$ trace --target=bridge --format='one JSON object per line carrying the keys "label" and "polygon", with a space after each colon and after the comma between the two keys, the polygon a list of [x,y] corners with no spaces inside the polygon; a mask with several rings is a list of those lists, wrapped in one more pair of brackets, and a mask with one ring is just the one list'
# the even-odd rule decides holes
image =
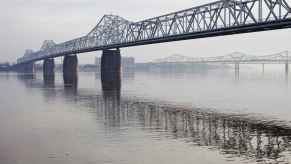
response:
{"label": "bridge", "polygon": [[120,71],[120,48],[175,41],[227,35],[281,29],[291,27],[291,9],[289,3],[285,0],[220,0],[214,2],[152,18],[136,22],[130,21],[116,15],[105,15],[94,28],[85,36],[61,43],[57,44],[51,40],[46,40],[38,51],[27,50],[22,58],[17,59],[17,63],[14,69],[24,72],[33,72],[33,62],[37,61],[44,60],[44,74],[49,75],[53,74],[54,62],[53,58],[64,56],[63,73],[64,71],[64,81],[70,81],[72,76],[76,76],[76,67],[78,62],[76,54],[101,50],[103,51],[101,66],[102,77],[106,78],[107,74],[118,74]]}
{"label": "bridge", "polygon": [[234,52],[230,54],[222,56],[210,57],[191,57],[180,55],[174,55],[164,58],[154,60],[152,63],[159,64],[163,63],[172,64],[184,63],[203,64],[215,63],[226,64],[234,64],[236,72],[237,71],[239,71],[239,65],[242,64],[262,64],[263,66],[263,71],[264,69],[264,65],[267,64],[285,64],[285,72],[288,73],[289,71],[289,64],[291,61],[290,51],[284,51],[282,52],[281,52],[269,55],[260,56],[248,55],[244,53],[238,52]]}
{"label": "bridge", "polygon": [[154,60],[153,63],[212,63],[233,64],[285,64],[291,62],[291,56],[289,56],[290,51],[285,51],[281,52],[269,55],[260,56],[248,55],[244,53],[238,52],[234,52],[230,54],[222,56],[210,57],[191,57],[180,55],[174,55],[164,58]]}

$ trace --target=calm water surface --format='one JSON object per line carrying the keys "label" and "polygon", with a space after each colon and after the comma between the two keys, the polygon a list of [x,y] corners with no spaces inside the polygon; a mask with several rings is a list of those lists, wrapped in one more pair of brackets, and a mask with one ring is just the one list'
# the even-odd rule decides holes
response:
{"label": "calm water surface", "polygon": [[291,163],[291,84],[285,74],[283,68],[263,73],[259,70],[246,68],[241,73],[239,77],[235,76],[233,70],[207,71],[192,73],[152,73],[137,73],[123,76],[121,89],[102,90],[100,77],[92,73],[80,73],[78,86],[71,88],[64,88],[61,74],[57,74],[54,82],[44,82],[40,73],[34,77],[14,74],[0,74],[0,164],[78,164],[82,163],[91,164],[156,164],[165,163],[170,164],[193,163],[205,164],[244,163],[283,163]]}

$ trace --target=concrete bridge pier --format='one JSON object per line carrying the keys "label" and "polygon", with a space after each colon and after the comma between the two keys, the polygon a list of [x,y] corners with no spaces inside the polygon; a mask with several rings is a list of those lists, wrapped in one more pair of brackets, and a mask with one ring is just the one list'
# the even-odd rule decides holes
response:
{"label": "concrete bridge pier", "polygon": [[68,55],[64,57],[63,66],[63,78],[65,87],[73,87],[77,86],[78,78],[78,59],[76,55]]}
{"label": "concrete bridge pier", "polygon": [[103,50],[103,53],[101,59],[101,78],[103,89],[104,90],[119,90],[121,86],[121,59],[120,50],[118,49],[116,50]]}
{"label": "concrete bridge pier", "polygon": [[43,63],[43,75],[44,81],[54,81],[55,71],[55,66],[54,59],[52,58],[48,58],[50,59],[45,59]]}
{"label": "concrete bridge pier", "polygon": [[289,74],[289,63],[286,63],[285,66],[285,73],[288,74]]}

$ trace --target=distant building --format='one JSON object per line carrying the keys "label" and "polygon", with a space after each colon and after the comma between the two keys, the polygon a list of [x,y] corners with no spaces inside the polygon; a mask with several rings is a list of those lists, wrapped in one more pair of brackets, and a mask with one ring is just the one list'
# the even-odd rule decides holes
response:
{"label": "distant building", "polygon": [[[135,59],[132,57],[122,57],[121,60],[121,68],[122,72],[133,72],[135,69]],[[100,57],[96,57],[95,62],[95,64],[97,68],[97,72],[101,72],[101,59]]]}

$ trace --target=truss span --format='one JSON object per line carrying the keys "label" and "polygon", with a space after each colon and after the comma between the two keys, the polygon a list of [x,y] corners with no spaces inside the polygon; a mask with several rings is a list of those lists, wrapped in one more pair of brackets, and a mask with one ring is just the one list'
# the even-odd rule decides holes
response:
{"label": "truss span", "polygon": [[175,55],[164,58],[158,59],[153,61],[152,63],[214,63],[235,64],[282,64],[291,63],[291,57],[289,51],[284,51],[275,54],[262,56],[255,56],[249,55],[239,52],[235,52],[227,55],[214,57],[209,57],[199,58],[189,57],[181,55]]}
{"label": "truss span", "polygon": [[291,27],[291,10],[288,0],[221,0],[207,4],[176,12],[136,22],[129,21],[119,16],[113,15],[105,15],[93,30],[85,36],[62,43],[56,44],[52,41],[46,41],[40,50],[24,56],[18,59],[18,64],[71,54],[94,51],[106,49],[117,48],[157,43],[216,36],[223,35],[227,35],[239,33],[245,33],[258,31],[271,30]]}

